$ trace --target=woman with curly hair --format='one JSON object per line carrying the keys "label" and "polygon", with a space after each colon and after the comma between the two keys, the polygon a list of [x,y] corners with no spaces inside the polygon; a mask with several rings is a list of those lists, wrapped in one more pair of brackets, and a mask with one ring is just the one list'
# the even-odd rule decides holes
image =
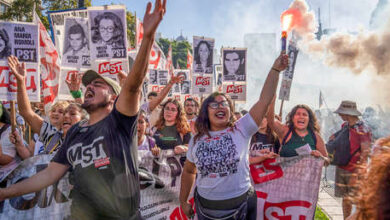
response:
{"label": "woman with curly hair", "polygon": [[274,116],[274,112],[275,98],[270,106],[269,111],[267,115],[268,125],[275,131],[279,138],[281,145],[282,145],[279,153],[281,157],[291,157],[296,156],[310,152],[311,155],[318,157],[323,157],[327,158],[328,155],[325,146],[324,142],[320,135],[320,129],[316,119],[315,115],[311,109],[307,105],[301,104],[295,106],[287,116],[287,124],[282,124],[279,120],[275,120]]}
{"label": "woman with curly hair", "polygon": [[94,18],[94,22],[95,26],[92,27],[92,43],[100,45],[109,45],[115,48],[125,48],[125,41],[123,33],[123,28],[121,19],[118,16],[111,12],[105,12],[99,15]]}
{"label": "woman with curly hair", "polygon": [[177,100],[173,99],[169,99],[163,104],[159,119],[156,123],[155,128],[157,129],[153,136],[156,141],[157,146],[163,150],[173,149],[175,154],[181,154],[187,152],[188,148],[187,146],[191,137],[190,132],[190,127],[187,121],[182,105]]}
{"label": "woman with curly hair", "polygon": [[194,213],[188,199],[192,187],[196,178],[196,187],[194,193],[196,211],[198,220],[220,219],[241,220],[252,220],[256,219],[257,201],[257,196],[251,185],[249,167],[249,146],[251,138],[258,130],[269,105],[276,91],[280,71],[284,70],[288,64],[288,56],[283,54],[275,61],[266,79],[259,99],[250,110],[250,112],[237,121],[234,115],[234,109],[231,100],[223,93],[216,92],[207,97],[203,102],[197,119],[195,125],[198,132],[189,143],[189,147],[181,178],[180,203],[184,213],[189,217]]}

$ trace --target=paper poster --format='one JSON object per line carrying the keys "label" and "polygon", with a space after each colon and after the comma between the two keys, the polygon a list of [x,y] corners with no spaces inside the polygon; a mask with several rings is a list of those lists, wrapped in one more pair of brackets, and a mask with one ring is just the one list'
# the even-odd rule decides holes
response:
{"label": "paper poster", "polygon": [[88,19],[85,18],[69,17],[65,19],[65,36],[64,38],[62,60],[61,65],[65,67],[82,68],[82,67],[87,68],[91,66],[90,59],[89,41],[88,23]]}
{"label": "paper poster", "polygon": [[[71,95],[68,87],[66,83],[66,80],[71,80],[72,75],[77,75],[78,77],[82,77],[83,73],[87,70],[80,71],[75,69],[63,68],[62,67],[60,74],[60,81],[59,86],[58,97],[57,95],[58,100],[74,100],[74,99]],[[84,87],[82,90],[84,91]]]}
{"label": "paper poster", "polygon": [[87,10],[85,9],[69,9],[71,10],[51,11],[48,12],[49,16],[49,21],[51,25],[51,29],[53,36],[54,42],[57,50],[59,54],[63,54],[62,50],[64,46],[63,46],[65,34],[65,20],[68,16],[73,18],[78,17],[83,18],[87,18]]}
{"label": "paper poster", "polygon": [[236,49],[235,49],[226,48],[222,50],[223,64],[223,81],[227,81],[229,82],[234,81],[241,82],[246,81],[246,48]]}
{"label": "paper poster", "polygon": [[[207,75],[202,76],[198,75],[194,75],[196,76],[193,76],[192,89],[192,94],[208,94],[212,93],[212,76],[210,75],[205,76]],[[182,94],[184,94],[183,91]]]}
{"label": "paper poster", "polygon": [[158,85],[158,70],[154,69],[150,69],[149,72],[149,81],[148,81],[150,85]]}
{"label": "paper poster", "polygon": [[193,73],[206,74],[212,74],[213,72],[213,54],[214,44],[215,40],[211,38],[198,37],[194,36],[193,39],[194,63],[193,61]]}
{"label": "paper poster", "polygon": [[158,70],[158,83],[159,85],[163,85],[165,86],[167,85],[169,80],[168,71],[166,70]]}
{"label": "paper poster", "polygon": [[288,49],[289,63],[288,68],[284,71],[283,72],[282,83],[280,89],[279,95],[279,99],[282,100],[288,101],[289,99],[292,82],[294,73],[297,56],[299,51],[293,41],[290,41]]}
{"label": "paper poster", "polygon": [[214,65],[214,72],[215,86],[221,86],[223,81],[223,66],[221,64],[218,64]]}
{"label": "paper poster", "polygon": [[289,101],[290,91],[291,90],[292,80],[284,79],[283,79],[281,84],[279,94],[279,98],[280,100],[284,100]]}
{"label": "paper poster", "polygon": [[88,8],[88,13],[90,29],[90,42],[91,58],[92,60],[99,59],[127,58],[127,41],[126,14],[124,6],[109,6],[107,7],[94,7]]}
{"label": "paper poster", "polygon": [[119,83],[119,81],[117,77],[117,74],[121,71],[123,71],[126,75],[130,72],[129,68],[128,61],[127,59],[113,59],[109,60],[95,60],[92,64],[92,70],[93,70],[100,74],[100,75],[108,77],[115,80]]}
{"label": "paper poster", "polygon": [[224,84],[223,87],[223,93],[224,93],[230,96],[231,99],[235,101],[246,101],[246,84]]}

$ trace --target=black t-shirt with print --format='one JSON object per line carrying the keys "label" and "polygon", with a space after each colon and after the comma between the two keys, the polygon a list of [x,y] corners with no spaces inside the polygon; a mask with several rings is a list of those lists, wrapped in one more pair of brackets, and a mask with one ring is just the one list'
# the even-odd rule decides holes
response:
{"label": "black t-shirt with print", "polygon": [[137,165],[137,138],[136,134],[137,120],[137,115],[130,117],[124,115],[117,111],[115,107],[107,117],[95,124],[90,126],[83,126],[79,123],[72,127],[69,131],[62,146],[52,161],[63,164],[69,165],[74,178],[73,179],[74,188],[71,194],[73,200],[71,210],[73,219],[128,219],[135,214],[139,214],[140,196],[140,192]]}
{"label": "black t-shirt with print", "polygon": [[280,144],[278,140],[276,138],[275,142],[270,142],[267,135],[262,133],[256,132],[252,137],[250,144],[250,150],[252,151],[266,149],[273,149],[273,152],[277,153],[279,152]]}
{"label": "black t-shirt with print", "polygon": [[191,134],[189,133],[185,134],[182,139],[180,134],[177,130],[176,125],[172,125],[174,126],[164,126],[161,130],[157,130],[153,136],[156,141],[156,145],[163,150],[172,149],[174,149],[175,146],[180,145],[188,144],[190,140],[191,136]]}

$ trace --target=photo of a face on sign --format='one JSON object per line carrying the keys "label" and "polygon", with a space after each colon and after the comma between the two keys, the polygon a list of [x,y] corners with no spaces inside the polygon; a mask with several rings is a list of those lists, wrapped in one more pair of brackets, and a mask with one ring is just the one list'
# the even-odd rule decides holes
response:
{"label": "photo of a face on sign", "polygon": [[246,81],[246,49],[223,49],[223,80],[226,81]]}
{"label": "photo of a face on sign", "polygon": [[3,28],[1,28],[0,31],[0,60],[6,60],[9,55],[10,57],[11,53],[11,45],[9,35],[5,29]]}
{"label": "photo of a face on sign", "polygon": [[194,37],[193,40],[194,61],[193,64],[193,73],[199,73],[212,74],[213,72],[213,55],[214,43],[214,39],[208,38],[198,37]]}
{"label": "photo of a face on sign", "polygon": [[114,9],[110,10],[88,10],[91,35],[90,43],[91,47],[91,59],[118,58],[127,58],[127,54],[126,47],[127,47],[125,11],[124,9]]}
{"label": "photo of a face on sign", "polygon": [[90,60],[90,53],[88,39],[88,19],[84,18],[78,18],[74,17],[74,18],[69,17],[65,19],[65,34],[64,41],[63,46],[64,44],[62,59],[62,66],[77,68],[86,67],[91,67]]}

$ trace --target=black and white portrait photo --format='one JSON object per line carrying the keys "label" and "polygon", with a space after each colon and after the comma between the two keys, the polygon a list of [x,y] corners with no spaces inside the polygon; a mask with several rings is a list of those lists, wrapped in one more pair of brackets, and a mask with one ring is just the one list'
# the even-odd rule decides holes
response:
{"label": "black and white portrait photo", "polygon": [[159,70],[158,73],[158,84],[161,85],[167,85],[168,83],[168,71],[166,70]]}
{"label": "black and white portrait photo", "polygon": [[181,84],[177,83],[175,83],[172,90],[170,90],[174,92],[172,93],[179,94],[180,94],[181,90],[180,87],[181,89]]}
{"label": "black and white portrait photo", "polygon": [[8,56],[10,56],[11,55],[11,51],[10,40],[9,36],[6,30],[2,28],[0,30],[0,60],[6,60]]}
{"label": "black and white portrait photo", "polygon": [[158,74],[157,70],[153,69],[149,70],[149,84],[152,85],[158,85]]}
{"label": "black and white portrait photo", "polygon": [[246,49],[224,49],[223,52],[223,73],[224,81],[246,81]]}
{"label": "black and white portrait photo", "polygon": [[89,17],[91,36],[90,42],[91,48],[91,58],[94,59],[119,58],[127,58],[126,44],[127,46],[126,30],[125,9],[116,9],[114,10],[89,10]]}
{"label": "black and white portrait photo", "polygon": [[194,37],[193,40],[193,44],[194,48],[193,49],[194,53],[193,72],[196,73],[201,73],[212,74],[213,72],[213,57],[214,39],[208,38],[207,39],[202,37]]}
{"label": "black and white portrait photo", "polygon": [[84,18],[69,17],[65,19],[65,36],[63,46],[64,44],[62,59],[62,66],[74,67],[78,68],[85,67],[90,67],[90,53],[88,39],[88,19]]}
{"label": "black and white portrait photo", "polygon": [[181,94],[190,94],[190,88],[191,84],[189,80],[186,80],[182,82],[181,87]]}

